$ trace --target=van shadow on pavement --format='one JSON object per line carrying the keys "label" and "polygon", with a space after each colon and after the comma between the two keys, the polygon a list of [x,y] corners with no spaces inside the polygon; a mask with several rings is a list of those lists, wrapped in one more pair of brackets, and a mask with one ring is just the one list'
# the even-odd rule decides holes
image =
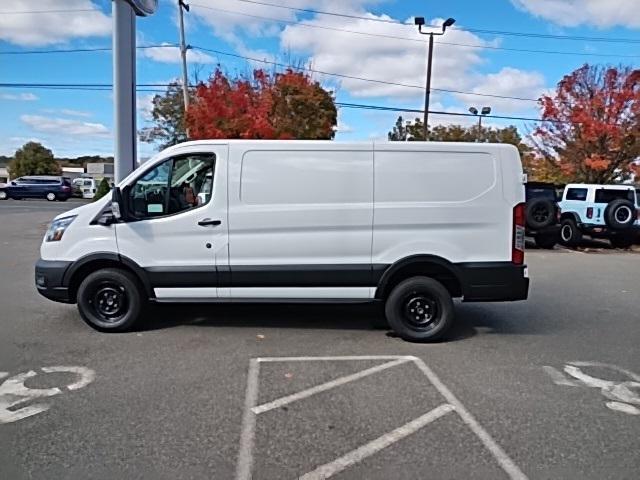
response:
{"label": "van shadow on pavement", "polygon": [[[383,307],[379,304],[267,304],[174,304],[152,305],[140,327],[140,331],[159,330],[181,326],[254,328],[261,327],[266,329],[277,328],[334,330],[374,330],[373,320],[383,318]],[[529,313],[525,305],[519,302],[496,305],[486,304],[468,304],[456,302],[456,321],[445,341],[458,341],[475,336],[480,330],[485,333],[510,335],[533,334],[547,334],[546,328]],[[396,336],[387,328],[377,330],[383,335],[386,329],[388,336]],[[519,309],[518,313],[514,315],[514,308]]]}

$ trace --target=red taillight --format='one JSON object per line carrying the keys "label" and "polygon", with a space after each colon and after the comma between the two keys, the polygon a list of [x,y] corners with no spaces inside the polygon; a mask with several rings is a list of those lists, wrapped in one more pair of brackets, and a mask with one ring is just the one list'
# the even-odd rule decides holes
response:
{"label": "red taillight", "polygon": [[512,253],[512,261],[514,264],[521,265],[524,263],[525,237],[525,203],[520,203],[513,208],[513,230]]}
{"label": "red taillight", "polygon": [[592,219],[593,217],[593,207],[588,207],[586,211],[586,214],[587,218]]}
{"label": "red taillight", "polygon": [[63,186],[62,187],[62,191],[65,191],[66,192],[70,190],[70,187],[65,185]]}

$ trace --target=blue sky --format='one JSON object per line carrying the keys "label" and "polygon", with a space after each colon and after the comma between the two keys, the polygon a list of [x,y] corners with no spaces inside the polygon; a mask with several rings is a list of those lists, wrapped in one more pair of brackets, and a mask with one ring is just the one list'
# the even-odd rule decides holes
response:
{"label": "blue sky", "polygon": [[[194,0],[186,18],[188,44],[253,59],[305,65],[319,71],[401,84],[405,86],[314,74],[327,88],[335,91],[338,102],[417,108],[423,107],[423,89],[425,75],[426,37],[418,34],[415,27],[391,22],[411,22],[413,16],[425,16],[429,24],[438,25],[447,17],[456,18],[456,26],[436,39],[432,88],[466,93],[433,91],[431,109],[450,112],[466,112],[469,106],[491,106],[496,115],[537,117],[535,101],[483,96],[477,94],[534,99],[555,86],[561,77],[586,62],[639,66],[640,6],[629,0],[451,0],[447,1],[399,0],[260,0],[264,3],[365,17],[370,20],[293,10],[239,0]],[[0,88],[0,154],[10,154],[27,140],[39,140],[60,156],[113,153],[112,95],[110,91]],[[111,47],[111,0],[13,0],[0,6],[0,52],[29,52],[47,50]],[[110,84],[112,79],[111,51],[74,53],[0,54],[0,83]],[[400,113],[340,108],[337,140],[384,138]],[[162,84],[180,76],[179,52],[174,47],[138,49],[138,84]],[[174,44],[178,41],[176,0],[161,0],[156,16],[137,19],[138,46]],[[190,53],[190,76],[205,79],[219,64],[225,71],[246,73],[262,63],[194,48]],[[146,126],[152,92],[138,91],[138,126]],[[485,31],[532,33],[539,35],[592,37],[586,41],[489,33]],[[470,119],[433,115],[430,123],[469,123]],[[513,123],[525,133],[532,122],[491,120],[487,123],[498,125]],[[148,157],[155,149],[155,145],[139,144],[140,158]],[[615,41],[621,39],[636,39],[636,43]],[[49,13],[17,13],[54,10]],[[508,50],[540,50],[546,53]],[[403,114],[406,119],[416,114]]]}

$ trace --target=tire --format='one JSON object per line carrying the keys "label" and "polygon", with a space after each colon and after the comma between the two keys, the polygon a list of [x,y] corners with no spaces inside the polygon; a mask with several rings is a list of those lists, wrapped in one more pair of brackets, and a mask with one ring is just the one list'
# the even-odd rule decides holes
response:
{"label": "tire", "polygon": [[623,199],[617,199],[610,202],[605,209],[604,216],[605,221],[608,226],[613,229],[620,230],[630,228],[636,220],[636,210],[634,205],[631,201]]}
{"label": "tire", "polygon": [[[119,269],[105,268],[89,274],[81,283],[78,289],[77,296],[78,310],[83,320],[94,329],[105,332],[120,332],[129,330],[134,326],[141,316],[146,303],[142,290],[136,278],[128,272]],[[101,306],[99,302],[105,302]]]}
{"label": "tire", "polygon": [[65,202],[67,201],[69,197],[61,197],[57,198],[58,201]]}
{"label": "tire", "polygon": [[48,192],[45,196],[45,198],[49,201],[54,201],[56,200],[56,196],[55,193],[51,192]]}
{"label": "tire", "polygon": [[403,281],[394,288],[386,301],[385,310],[386,317],[392,329],[403,339],[409,341],[421,342],[432,341],[440,339],[445,335],[452,325],[454,320],[454,308],[451,296],[447,290],[440,282],[428,277],[413,277]]}
{"label": "tire", "polygon": [[557,242],[557,235],[553,234],[537,234],[535,237],[535,243],[537,247],[544,249],[553,249]]}
{"label": "tire", "polygon": [[572,219],[566,219],[561,222],[560,235],[560,239],[561,243],[567,246],[576,246],[580,244],[582,240],[582,234],[578,228],[576,222]]}
{"label": "tire", "polygon": [[627,249],[634,245],[636,239],[634,235],[615,235],[610,238],[610,244],[615,248],[623,249]]}
{"label": "tire", "polygon": [[0,191],[0,200],[7,200],[9,197],[6,191]]}
{"label": "tire", "polygon": [[550,200],[542,198],[537,198],[528,202],[526,206],[526,224],[532,229],[539,229],[544,228],[553,224],[555,220],[556,212],[556,205]]}

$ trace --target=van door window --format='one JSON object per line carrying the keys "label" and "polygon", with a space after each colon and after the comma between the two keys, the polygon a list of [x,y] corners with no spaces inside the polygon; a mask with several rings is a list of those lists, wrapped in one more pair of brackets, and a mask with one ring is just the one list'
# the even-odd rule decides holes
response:
{"label": "van door window", "polygon": [[144,219],[175,214],[184,211],[199,207],[208,203],[212,195],[212,183],[214,167],[214,156],[210,153],[177,157],[166,161],[149,170],[130,187],[128,198],[129,210],[136,219]]}

